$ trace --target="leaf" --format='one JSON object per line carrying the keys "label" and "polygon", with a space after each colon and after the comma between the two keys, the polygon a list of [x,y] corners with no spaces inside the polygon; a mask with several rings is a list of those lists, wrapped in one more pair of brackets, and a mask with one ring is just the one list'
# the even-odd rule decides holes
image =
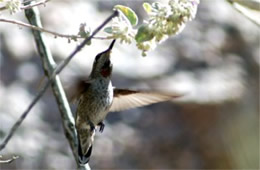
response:
{"label": "leaf", "polygon": [[146,12],[149,13],[152,11],[152,6],[148,3],[144,2],[146,3],[143,3],[143,7]]}
{"label": "leaf", "polygon": [[154,38],[154,36],[153,32],[149,29],[147,25],[143,25],[141,26],[140,26],[137,33],[135,37],[135,40],[139,43],[141,42],[148,41]]}
{"label": "leaf", "polygon": [[113,8],[120,10],[127,18],[130,22],[132,26],[133,26],[137,25],[138,21],[138,18],[136,14],[131,8],[121,5],[117,5]]}
{"label": "leaf", "polygon": [[106,27],[104,30],[104,32],[111,34],[113,33],[113,30],[111,26],[110,27]]}

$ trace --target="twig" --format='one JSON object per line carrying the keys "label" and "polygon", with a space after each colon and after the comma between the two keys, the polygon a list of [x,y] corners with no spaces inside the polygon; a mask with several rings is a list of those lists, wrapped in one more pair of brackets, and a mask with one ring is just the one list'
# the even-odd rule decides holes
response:
{"label": "twig", "polygon": [[[51,0],[42,0],[44,1],[36,2],[36,3],[23,6],[20,7],[20,10],[23,10],[32,8],[36,6],[44,5],[49,1]],[[0,11],[8,9],[4,6],[0,8]],[[33,0],[24,2],[22,3],[27,3],[32,1]]]}
{"label": "twig", "polygon": [[53,35],[57,37],[67,38],[71,39],[78,38],[83,38],[78,35],[71,35],[61,34],[56,32],[50,31],[40,27],[38,27],[34,25],[29,24],[14,20],[10,19],[0,18],[1,23],[2,22],[5,22],[15,24],[29,28],[31,28],[31,29],[39,31],[48,33]]}
{"label": "twig", "polygon": [[110,40],[115,38],[113,37],[99,37],[95,36],[94,38],[93,36],[93,39],[102,40]]}
{"label": "twig", "polygon": [[[19,158],[19,156],[15,156],[17,155],[13,156],[11,157],[13,158],[5,159],[0,159],[0,164],[6,164],[10,163]],[[2,155],[0,155],[0,158],[2,158]]]}
{"label": "twig", "polygon": [[27,109],[23,112],[21,116],[13,126],[0,146],[0,151],[4,148],[9,141],[11,137],[12,137],[14,133],[28,114],[32,108],[38,101],[40,99],[51,84],[56,75],[60,73],[63,69],[70,61],[89,41],[110,21],[113,17],[118,16],[118,11],[114,11],[112,15],[107,18],[100,26],[96,28],[92,34],[88,37],[78,46],[76,48],[68,57],[59,64],[53,72],[51,76],[47,82],[43,87],[38,93],[33,100],[29,105]]}
{"label": "twig", "polygon": [[229,1],[233,1],[231,2],[239,4],[247,8],[258,11],[260,10],[260,1],[258,0],[246,0],[248,1],[242,0],[231,0]]}
{"label": "twig", "polygon": [[33,4],[25,5],[27,6],[23,6],[19,9],[23,10],[32,8],[36,6],[43,5],[45,6],[48,1],[51,1],[49,0],[44,0]]}
{"label": "twig", "polygon": [[55,69],[53,73],[52,78],[57,74],[59,74],[63,69],[70,61],[74,56],[77,52],[79,52],[93,37],[94,39],[94,37],[105,25],[115,17],[119,15],[119,12],[116,10],[115,10],[112,15],[111,15],[98,27],[94,30],[92,34],[88,37],[78,46],[76,48],[66,59],[62,61],[62,63],[58,65],[56,69]]}
{"label": "twig", "polygon": [[[260,27],[259,13],[258,15],[253,17],[253,16],[249,14],[250,13],[245,11],[248,10],[246,11],[251,10],[252,10],[252,12],[252,13],[257,13],[257,11],[255,11],[253,12],[253,10],[249,8],[247,10],[246,8],[248,7],[242,7],[244,6],[240,4],[233,0],[225,0],[229,3],[240,13],[243,15],[249,20],[255,24],[259,27]],[[256,4],[256,8],[259,9],[259,3],[257,6]],[[254,3],[256,3],[255,1]]]}
{"label": "twig", "polygon": [[[51,34],[55,36],[56,37],[66,38],[71,39],[81,39],[79,38],[83,39],[84,37],[79,36],[81,35],[71,35],[63,34],[51,31],[44,29],[44,28],[29,24],[19,21],[10,19],[2,18],[0,18],[0,22],[3,22],[15,24],[21,26],[22,26],[35,30]],[[93,37],[93,39],[104,40],[111,39],[113,38],[101,37]]]}

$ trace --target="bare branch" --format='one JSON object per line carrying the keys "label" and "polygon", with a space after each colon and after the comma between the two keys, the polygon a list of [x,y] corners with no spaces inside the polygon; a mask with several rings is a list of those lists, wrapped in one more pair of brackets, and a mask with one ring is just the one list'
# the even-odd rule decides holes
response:
{"label": "bare branch", "polygon": [[[37,6],[44,5],[45,6],[48,1],[51,1],[49,0],[42,0],[44,1],[36,2],[36,3],[23,6],[20,7],[20,10],[23,10],[32,8]],[[4,6],[0,8],[0,12],[1,11],[8,9]],[[27,3],[32,1],[34,0],[30,0],[30,1],[23,2],[23,3]]]}
{"label": "bare branch", "polygon": [[48,88],[51,84],[53,79],[55,78],[57,74],[59,74],[70,61],[91,39],[110,21],[111,21],[113,17],[118,16],[118,11],[114,11],[112,15],[111,15],[98,27],[94,30],[92,34],[88,37],[78,46],[76,48],[68,57],[59,64],[53,72],[46,84],[43,87],[38,93],[33,100],[29,105],[25,111],[24,111],[20,117],[16,122],[8,133],[6,137],[0,146],[0,151],[5,148],[5,147],[17,129],[21,124],[30,111],[33,107],[43,95]]}
{"label": "bare branch", "polygon": [[45,6],[48,1],[51,1],[49,0],[44,0],[33,4],[25,5],[27,6],[23,6],[19,9],[23,10],[32,8],[36,6],[44,5]]}
{"label": "bare branch", "polygon": [[10,130],[2,143],[1,143],[0,147],[0,151],[5,148],[5,147],[13,135],[27,115],[32,108],[38,101],[43,95],[44,93],[48,88],[51,83],[51,81],[48,81],[44,87],[43,87],[30,104],[20,117],[15,123]]}
{"label": "bare branch", "polygon": [[[21,26],[22,26],[35,30],[51,34],[55,36],[56,37],[66,38],[71,39],[83,39],[84,37],[79,36],[81,35],[71,35],[63,34],[51,31],[44,29],[44,28],[29,24],[19,21],[11,19],[1,18],[0,17],[0,22],[3,22],[15,24]],[[93,39],[97,39],[102,40],[112,39],[113,38],[105,37],[93,37]]]}
{"label": "bare branch", "polygon": [[13,158],[6,159],[2,159],[2,155],[0,155],[1,160],[0,158],[0,164],[6,164],[10,163],[19,158],[20,157],[15,155],[13,156],[11,157]]}
{"label": "bare branch", "polygon": [[71,35],[61,34],[56,32],[50,31],[40,27],[38,27],[34,25],[29,24],[14,20],[10,19],[0,18],[1,23],[2,22],[5,22],[20,25],[18,26],[22,26],[33,29],[34,30],[35,30],[48,33],[54,35],[55,37],[59,37],[72,39],[77,38],[83,38],[78,35]]}
{"label": "bare branch", "polygon": [[100,26],[95,29],[91,35],[84,40],[81,44],[77,46],[75,50],[64,60],[63,60],[61,64],[60,63],[54,71],[52,77],[56,76],[55,75],[60,73],[63,69],[70,61],[75,55],[77,53],[93,38],[94,38],[95,35],[110,21],[115,17],[119,15],[119,12],[116,10],[115,10],[112,15],[109,16]]}
{"label": "bare branch", "polygon": [[105,40],[114,39],[114,37],[99,37],[96,36],[92,38],[94,39],[101,40]]}
{"label": "bare branch", "polygon": [[255,24],[259,27],[260,27],[260,21],[259,17],[260,17],[259,5],[260,3],[257,1],[251,1],[231,0],[225,0],[228,2],[240,13],[246,17],[249,20]]}

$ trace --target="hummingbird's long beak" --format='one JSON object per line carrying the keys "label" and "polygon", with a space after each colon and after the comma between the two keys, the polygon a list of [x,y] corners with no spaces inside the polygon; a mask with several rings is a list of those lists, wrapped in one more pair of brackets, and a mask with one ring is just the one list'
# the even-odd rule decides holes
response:
{"label": "hummingbird's long beak", "polygon": [[110,54],[115,43],[116,39],[114,39],[111,43],[108,49],[104,51],[104,53],[103,54],[107,56],[109,59],[111,55]]}
{"label": "hummingbird's long beak", "polygon": [[107,50],[107,51],[111,51],[113,47],[116,40],[117,39],[114,39]]}

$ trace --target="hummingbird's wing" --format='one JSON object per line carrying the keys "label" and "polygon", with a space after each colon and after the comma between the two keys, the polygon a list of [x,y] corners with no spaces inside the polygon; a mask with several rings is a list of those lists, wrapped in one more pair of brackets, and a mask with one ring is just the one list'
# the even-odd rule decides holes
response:
{"label": "hummingbird's wing", "polygon": [[80,79],[82,80],[77,79],[79,80],[75,80],[73,87],[70,88],[67,92],[69,102],[71,103],[75,102],[80,98],[81,94],[88,89],[91,83],[91,80],[86,80]]}
{"label": "hummingbird's wing", "polygon": [[158,92],[152,92],[138,91],[123,89],[114,89],[114,96],[112,105],[110,109],[110,111],[119,111],[126,110],[132,108],[139,107],[151,104],[165,101],[170,100],[174,98],[182,96],[183,95],[177,94],[169,94]]}

